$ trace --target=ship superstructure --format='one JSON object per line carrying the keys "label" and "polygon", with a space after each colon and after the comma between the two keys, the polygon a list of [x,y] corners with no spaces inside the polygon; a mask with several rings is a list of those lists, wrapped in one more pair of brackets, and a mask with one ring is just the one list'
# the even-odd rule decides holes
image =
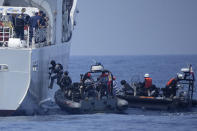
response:
{"label": "ship superstructure", "polygon": [[[68,63],[72,33],[75,23],[75,14],[77,11],[76,5],[78,0],[0,0],[0,14],[1,18],[0,23],[0,115],[10,115],[17,112],[23,113],[29,115],[36,113],[39,109],[39,104],[48,98],[50,90],[48,89],[49,83],[49,71],[50,61],[54,59],[57,63],[61,63],[66,70]],[[46,27],[36,29],[32,28],[27,24],[24,28],[24,41],[16,37],[16,30],[13,25],[12,21],[9,20],[10,16],[16,16],[20,15],[23,8],[26,8],[25,14],[31,18],[37,13],[35,12],[43,11],[48,19]]]}

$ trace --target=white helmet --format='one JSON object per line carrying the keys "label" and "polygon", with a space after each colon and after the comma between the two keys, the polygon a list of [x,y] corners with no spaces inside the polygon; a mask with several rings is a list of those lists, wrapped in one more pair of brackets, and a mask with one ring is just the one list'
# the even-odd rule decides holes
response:
{"label": "white helmet", "polygon": [[177,78],[180,79],[184,79],[184,75],[180,73],[177,73]]}
{"label": "white helmet", "polygon": [[144,76],[145,78],[149,77],[149,74],[147,72]]}

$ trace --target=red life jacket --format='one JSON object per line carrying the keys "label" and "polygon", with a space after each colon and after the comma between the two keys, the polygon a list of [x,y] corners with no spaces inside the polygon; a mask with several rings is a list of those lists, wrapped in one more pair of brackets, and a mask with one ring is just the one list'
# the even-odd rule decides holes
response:
{"label": "red life jacket", "polygon": [[166,86],[170,86],[175,79],[176,78],[172,78],[167,82]]}
{"label": "red life jacket", "polygon": [[146,78],[145,79],[145,88],[150,88],[152,85],[152,78],[148,77]]}

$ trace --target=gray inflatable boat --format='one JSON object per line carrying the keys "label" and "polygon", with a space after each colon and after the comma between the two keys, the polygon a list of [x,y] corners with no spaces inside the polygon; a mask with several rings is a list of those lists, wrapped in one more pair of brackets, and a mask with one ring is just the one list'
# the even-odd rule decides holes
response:
{"label": "gray inflatable boat", "polygon": [[110,96],[108,97],[104,97],[100,99],[99,99],[95,97],[91,97],[84,99],[82,99],[78,101],[71,100],[65,97],[64,92],[60,91],[62,90],[60,89],[55,92],[55,96],[54,97],[57,104],[62,110],[67,112],[69,113],[76,114],[80,114],[103,113],[121,113],[128,108],[128,102],[125,100],[115,97]]}

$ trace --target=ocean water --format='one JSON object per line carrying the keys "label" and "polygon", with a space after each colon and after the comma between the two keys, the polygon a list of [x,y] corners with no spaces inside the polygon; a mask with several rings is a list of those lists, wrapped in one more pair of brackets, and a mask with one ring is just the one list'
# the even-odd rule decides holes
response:
{"label": "ocean water", "polygon": [[[43,131],[84,131],[99,131],[103,130],[108,131],[132,131],[130,130],[143,131],[145,130],[150,131],[156,131],[160,130],[164,131],[168,130],[183,131],[189,130],[190,131],[197,131],[197,109],[193,108],[190,112],[176,112],[154,111],[139,109],[129,109],[123,114],[106,114],[102,113],[100,114],[74,115],[70,115],[63,113],[59,110],[54,113],[50,115],[38,116],[20,116],[4,117],[0,117],[0,131],[8,130],[9,131],[32,131],[36,130]],[[71,56],[69,64],[69,74],[76,83],[80,78],[80,74],[83,74],[89,70],[91,65],[95,63],[95,61],[102,63],[106,69],[108,69],[116,76],[118,84],[123,79],[129,82],[143,80],[143,75],[148,72],[152,78],[155,85],[159,87],[164,87],[167,81],[172,77],[176,76],[176,73],[178,73],[182,67],[187,67],[188,64],[192,64],[195,74],[197,74],[197,55],[176,55],[172,56]],[[195,85],[197,88],[197,81]]]}

